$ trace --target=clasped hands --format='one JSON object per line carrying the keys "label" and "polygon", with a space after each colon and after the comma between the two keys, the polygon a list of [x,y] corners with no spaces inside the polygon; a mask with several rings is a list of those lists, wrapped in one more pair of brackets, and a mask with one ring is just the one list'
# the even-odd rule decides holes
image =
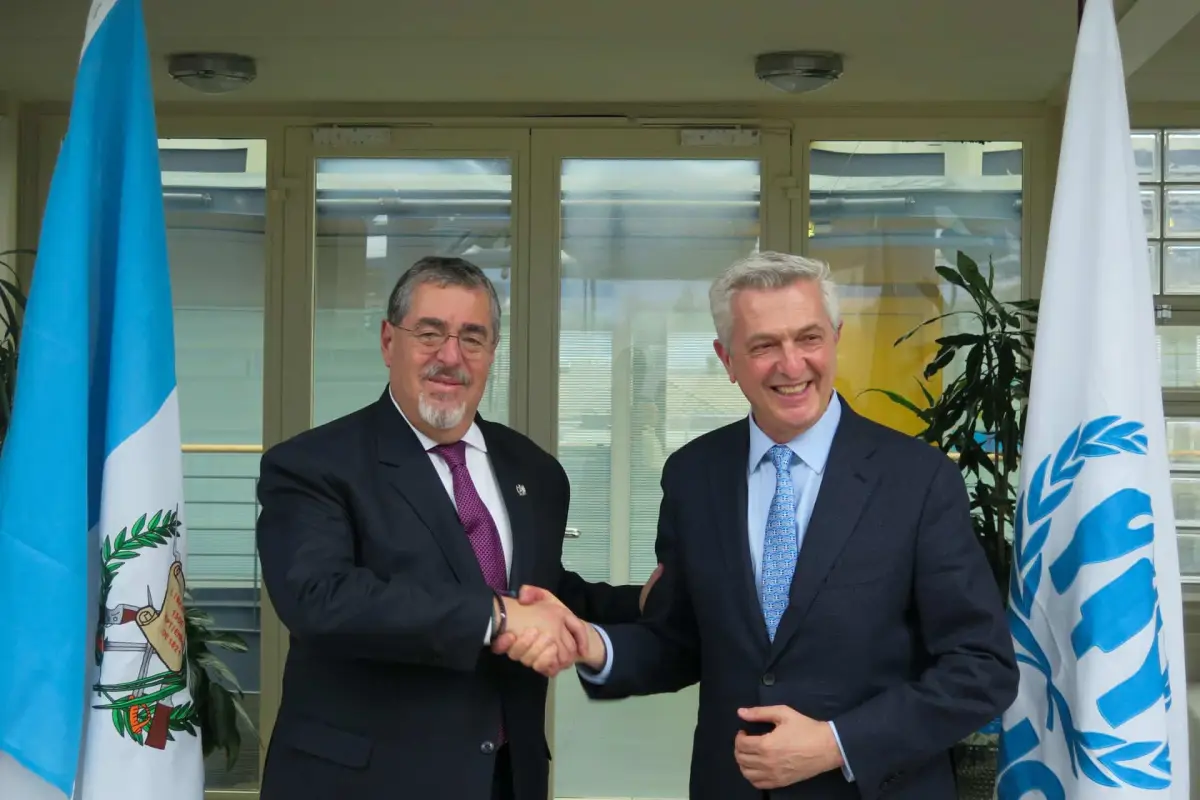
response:
{"label": "clasped hands", "polygon": [[597,658],[603,663],[604,653],[603,642],[592,626],[577,617],[547,589],[531,586],[522,586],[517,599],[506,601],[505,608],[507,619],[505,632],[493,639],[491,650],[498,654],[504,654],[547,677],[553,677],[563,670],[579,662],[590,662]]}

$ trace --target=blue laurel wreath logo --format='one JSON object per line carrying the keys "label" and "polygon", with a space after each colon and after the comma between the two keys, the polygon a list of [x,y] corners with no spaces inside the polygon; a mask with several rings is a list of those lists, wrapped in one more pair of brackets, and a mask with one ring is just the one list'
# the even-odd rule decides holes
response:
{"label": "blue laurel wreath logo", "polygon": [[[1171,707],[1169,672],[1160,653],[1161,618],[1152,551],[1154,523],[1131,527],[1135,520],[1152,517],[1150,495],[1136,488],[1123,488],[1109,495],[1079,517],[1066,549],[1047,566],[1044,551],[1057,509],[1069,498],[1084,467],[1095,459],[1126,455],[1145,457],[1148,448],[1143,423],[1104,415],[1074,429],[1054,454],[1040,462],[1025,492],[1018,498],[1014,539],[1014,568],[1010,580],[1009,624],[1017,647],[1017,660],[1036,669],[1045,680],[1047,715],[1045,730],[1060,732],[1069,754],[1072,775],[1104,787],[1161,790],[1171,786],[1170,749],[1167,741],[1128,741],[1115,731],[1164,700]],[[1155,634],[1136,673],[1088,699],[1109,726],[1109,732],[1080,730],[1070,702],[1057,685],[1046,647],[1078,661],[1087,656],[1100,659],[1122,647],[1153,623]],[[998,788],[1000,800],[1015,800],[1038,790],[1049,800],[1066,797],[1061,775],[1045,762],[1026,757],[1040,744],[1037,731],[1028,717],[1002,733]],[[1127,570],[1090,593],[1080,607],[1080,618],[1067,641],[1039,642],[1029,625],[1049,576],[1050,589],[1060,595],[1072,588],[1089,567],[1113,561],[1147,549]]]}

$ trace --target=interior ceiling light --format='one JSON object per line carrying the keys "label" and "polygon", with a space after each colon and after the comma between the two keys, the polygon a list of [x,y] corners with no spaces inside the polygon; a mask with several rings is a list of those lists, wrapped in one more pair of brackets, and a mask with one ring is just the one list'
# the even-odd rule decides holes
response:
{"label": "interior ceiling light", "polygon": [[168,63],[169,73],[174,79],[191,88],[207,94],[221,94],[237,90],[251,83],[256,77],[256,65],[253,58],[241,55],[224,53],[182,53],[170,55]]}
{"label": "interior ceiling light", "polygon": [[813,91],[825,87],[841,77],[843,69],[842,56],[836,53],[815,51],[767,52],[756,57],[755,68],[757,78],[783,91],[795,94]]}

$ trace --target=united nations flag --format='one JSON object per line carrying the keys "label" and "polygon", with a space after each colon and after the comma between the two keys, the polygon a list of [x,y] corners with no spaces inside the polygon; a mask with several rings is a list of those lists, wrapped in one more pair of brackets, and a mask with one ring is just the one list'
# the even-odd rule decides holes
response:
{"label": "united nations flag", "polygon": [[999,799],[1187,798],[1189,787],[1181,591],[1145,235],[1132,150],[1123,70],[1112,0],[1088,0],[1080,27],[1064,129],[1037,334],[1017,512],[1009,618],[1021,670],[1020,694],[1003,718],[998,785]]}

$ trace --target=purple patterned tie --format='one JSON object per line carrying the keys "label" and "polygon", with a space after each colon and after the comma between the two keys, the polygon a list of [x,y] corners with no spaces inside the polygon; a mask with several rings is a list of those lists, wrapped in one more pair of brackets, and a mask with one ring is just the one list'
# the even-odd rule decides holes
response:
{"label": "purple patterned tie", "polygon": [[[499,533],[493,518],[478,493],[467,468],[465,456],[466,442],[459,441],[452,444],[438,445],[431,449],[445,460],[451,471],[457,512],[473,548],[486,582],[493,589],[503,591],[508,587],[507,568]],[[502,721],[498,736],[498,746],[506,741],[506,731]]]}
{"label": "purple patterned tie", "polygon": [[505,591],[508,587],[506,562],[497,526],[477,491],[467,468],[465,456],[466,442],[460,441],[452,444],[435,446],[433,450],[445,460],[452,473],[454,493],[458,514],[470,541],[487,584],[495,590]]}

